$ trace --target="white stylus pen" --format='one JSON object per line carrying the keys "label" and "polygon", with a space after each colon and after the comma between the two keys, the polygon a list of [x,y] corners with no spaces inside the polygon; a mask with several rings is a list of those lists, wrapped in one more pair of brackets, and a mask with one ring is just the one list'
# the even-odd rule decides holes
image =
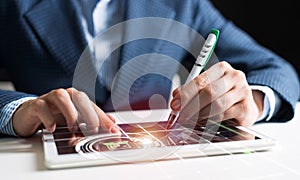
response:
{"label": "white stylus pen", "polygon": [[[215,29],[212,29],[204,44],[196,61],[184,85],[188,84],[191,80],[198,76],[205,67],[210,59],[216,45],[219,35],[219,30]],[[166,127],[166,129],[168,129],[172,128],[176,121],[177,121],[179,113],[179,111],[172,111],[169,116],[168,119]]]}

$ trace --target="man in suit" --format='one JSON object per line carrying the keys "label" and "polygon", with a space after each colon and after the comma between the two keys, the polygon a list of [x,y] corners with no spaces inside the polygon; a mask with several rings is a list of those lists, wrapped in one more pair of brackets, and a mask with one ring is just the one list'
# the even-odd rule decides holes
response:
{"label": "man in suit", "polygon": [[[221,33],[215,52],[221,62],[216,63],[186,86],[178,88],[173,92],[170,105],[173,110],[181,110],[179,121],[194,120],[201,121],[209,117],[217,121],[226,120],[233,122],[238,125],[250,126],[257,122],[283,122],[293,119],[295,104],[299,98],[299,81],[292,66],[274,53],[256,43],[252,38],[221,15],[208,0],[191,0],[187,1],[175,0],[153,1],[144,0],[133,1],[100,0],[94,10],[87,10],[98,14],[91,18],[85,13],[92,0],[71,1],[49,0],[9,0],[1,2],[1,37],[0,66],[7,70],[15,87],[16,91],[8,91],[0,90],[0,132],[7,134],[21,136],[29,136],[35,133],[39,128],[44,127],[53,132],[58,124],[67,124],[70,131],[76,131],[78,120],[85,123],[92,131],[96,131],[100,127],[106,128],[113,132],[119,132],[112,118],[103,112],[108,111],[134,109],[148,109],[152,107],[150,101],[153,94],[160,94],[167,102],[171,84],[170,79],[150,73],[136,80],[129,91],[127,108],[122,102],[117,102],[117,106],[113,106],[114,89],[111,80],[115,75],[116,69],[96,78],[95,85],[95,99],[91,101],[93,94],[84,91],[85,87],[79,86],[74,88],[73,82],[77,64],[83,51],[93,37],[110,26],[126,20],[151,17],[162,18],[176,21],[187,26],[206,37],[212,28],[218,28]],[[189,52],[169,42],[159,39],[148,38],[130,42],[123,45],[111,55],[112,60],[119,69],[133,58],[139,57],[144,54],[155,53],[170,56],[188,69],[195,59]],[[102,7],[104,2],[109,3],[116,3],[117,13],[106,14],[106,18],[119,19],[113,23],[107,26],[96,27],[95,22],[101,21],[104,16]],[[174,29],[166,24],[161,24],[161,32],[167,34]],[[178,69],[168,68],[162,57],[161,64],[170,72],[170,76],[174,75]],[[167,108],[165,103],[153,104],[155,108]],[[133,27],[124,27],[124,32],[128,29]],[[104,79],[110,76],[110,82]],[[191,40],[190,44],[198,43]],[[150,68],[145,65],[145,69]]]}

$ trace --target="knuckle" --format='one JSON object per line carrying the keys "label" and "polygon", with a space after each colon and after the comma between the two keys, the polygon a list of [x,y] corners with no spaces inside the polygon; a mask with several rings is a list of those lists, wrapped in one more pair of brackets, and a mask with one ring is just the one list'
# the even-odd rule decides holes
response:
{"label": "knuckle", "polygon": [[36,99],[33,103],[33,110],[36,114],[37,113],[41,110],[39,109],[43,109],[47,104],[45,100],[41,99]]}
{"label": "knuckle", "polygon": [[239,80],[240,81],[245,81],[246,79],[245,73],[239,70],[234,70],[233,75],[233,76]]}
{"label": "knuckle", "polygon": [[195,79],[195,84],[197,87],[198,91],[202,90],[205,86],[206,87],[209,82],[208,83],[208,79],[207,76],[197,76]]}
{"label": "knuckle", "polygon": [[61,88],[59,89],[57,89],[53,91],[53,93],[55,96],[56,97],[60,99],[64,99],[67,95],[68,97],[68,94],[66,90]]}
{"label": "knuckle", "polygon": [[71,88],[67,88],[67,90],[75,91],[76,90],[77,92],[77,89],[73,87],[69,87]]}
{"label": "knuckle", "polygon": [[222,61],[218,63],[220,64],[219,65],[220,69],[224,71],[225,72],[227,70],[232,69],[231,65],[227,62],[226,61]]}
{"label": "knuckle", "polygon": [[53,93],[58,97],[65,97],[67,95],[67,91],[64,89],[60,89],[62,88],[58,89]]}
{"label": "knuckle", "polygon": [[71,94],[76,91],[78,91],[73,87],[69,87],[71,88],[67,88],[66,91]]}
{"label": "knuckle", "polygon": [[75,93],[74,91],[74,95],[77,96],[75,97],[81,100],[82,99],[88,98],[88,96],[86,95],[87,94],[82,91],[76,91]]}
{"label": "knuckle", "polygon": [[38,108],[41,108],[45,106],[46,105],[46,101],[42,99],[38,99],[34,102],[34,106]]}

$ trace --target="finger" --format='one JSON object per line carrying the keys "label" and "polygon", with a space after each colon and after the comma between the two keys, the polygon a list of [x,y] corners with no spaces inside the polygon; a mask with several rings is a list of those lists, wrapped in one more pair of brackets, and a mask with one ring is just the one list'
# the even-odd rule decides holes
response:
{"label": "finger", "polygon": [[232,70],[232,68],[228,63],[224,62],[221,62],[216,64],[206,71],[195,78],[190,82],[181,88],[179,92],[174,97],[171,102],[171,108],[174,110],[178,110],[178,102],[180,102],[180,106],[181,108],[186,106],[192,99],[206,87],[211,83],[221,78],[227,71]]}
{"label": "finger", "polygon": [[189,117],[196,115],[194,114],[199,114],[199,119],[205,119],[214,116],[223,112],[235,103],[239,101],[243,98],[249,98],[251,95],[251,90],[246,80],[244,73],[240,71],[236,70],[232,70],[224,75],[224,77],[213,82],[203,89],[187,106],[181,111],[182,115],[186,118],[191,118]]}
{"label": "finger", "polygon": [[55,107],[59,109],[60,113],[62,113],[64,117],[66,120],[66,122],[70,131],[76,131],[76,121],[78,117],[78,114],[76,109],[73,103],[69,94],[66,90],[62,89],[58,89],[52,91],[46,95],[41,97],[55,106]]}
{"label": "finger", "polygon": [[98,131],[98,127],[100,126],[99,121],[97,114],[94,109],[93,105],[88,96],[83,92],[73,89],[72,96],[72,100],[74,104],[74,105],[80,114],[81,117],[86,125],[87,129],[89,130],[96,131],[94,132]]}
{"label": "finger", "polygon": [[[199,113],[199,119],[204,119],[212,117],[223,113],[232,106],[242,100],[244,97],[245,95],[243,90],[242,92],[239,88],[235,88],[233,89],[232,89],[228,92],[224,94],[220,97],[204,107],[205,108],[199,108],[201,109]],[[201,98],[201,102],[202,104],[202,100]]]}
{"label": "finger", "polygon": [[246,99],[235,104],[230,107],[224,112],[222,113],[209,118],[209,119],[214,121],[217,122],[221,122],[229,126],[249,126],[253,125],[253,122],[251,121],[246,120],[244,117],[245,116],[242,112],[246,111],[245,110],[245,108],[247,105],[248,107]]}
{"label": "finger", "polygon": [[106,128],[106,130],[107,130],[111,133],[113,133],[120,134],[121,132],[119,128],[115,123],[115,119],[110,115],[103,112],[97,105],[93,104],[93,106],[99,118],[99,120],[100,126]]}
{"label": "finger", "polygon": [[106,114],[110,119],[113,123],[117,123],[116,122],[115,118],[111,115],[110,114]]}
{"label": "finger", "polygon": [[[207,97],[204,97],[201,93],[193,98],[180,112],[181,119],[182,118],[187,119],[196,118],[197,120],[201,119],[205,119],[208,118],[225,111],[224,108],[226,108],[225,103],[231,103],[227,101],[231,101],[235,100],[231,98],[231,94],[235,92],[228,92],[226,93],[220,92],[224,94],[222,95],[217,99],[213,101],[214,100],[207,102]],[[214,98],[212,99],[214,99],[218,96],[213,94]],[[212,93],[215,94],[217,93]]]}
{"label": "finger", "polygon": [[[206,115],[202,118],[207,118],[206,114],[207,115],[211,113],[210,109],[216,109],[212,106],[214,105],[219,108],[215,110],[219,110],[221,107],[225,107],[223,104],[227,103],[227,101],[231,101],[230,97],[226,97],[231,93],[227,94],[234,86],[234,84],[229,76],[230,75],[225,75],[224,77],[220,79],[215,81],[203,88],[201,92],[192,99],[184,108],[181,112],[184,117],[189,118],[197,113],[197,114],[201,115],[203,113],[200,113],[204,107],[204,115]],[[211,115],[214,115],[220,113],[218,112],[212,113],[215,113]],[[226,96],[224,95],[229,94]]]}
{"label": "finger", "polygon": [[[199,95],[196,95],[189,103],[189,104],[184,107],[184,108],[180,110],[180,112],[178,120],[179,122],[195,120],[197,121],[199,116],[200,108],[200,104],[201,106]],[[195,117],[197,118],[194,118]]]}
{"label": "finger", "polygon": [[233,119],[235,120],[235,124],[239,126],[243,126],[248,127],[253,125],[256,119],[252,117],[252,114],[247,113],[252,111],[249,111],[254,107],[245,99],[235,104],[227,110],[224,113],[224,118],[229,119]]}
{"label": "finger", "polygon": [[177,88],[172,92],[172,97],[178,96],[177,95],[180,91],[182,88],[182,86],[181,86]]}
{"label": "finger", "polygon": [[[219,79],[211,83],[202,89],[199,93],[199,102],[201,99],[200,110],[223,96],[234,89],[236,89],[235,86],[240,83],[236,81],[236,79],[232,74],[228,73]],[[227,100],[231,100],[227,98],[223,100],[223,102],[227,102]]]}
{"label": "finger", "polygon": [[34,113],[33,111],[33,113],[37,115],[37,116],[40,120],[46,129],[51,132],[55,132],[54,131],[56,127],[56,122],[54,117],[50,110],[48,105],[46,101],[42,99],[36,99],[32,104]]}
{"label": "finger", "polygon": [[65,118],[62,113],[56,114],[55,115],[52,111],[52,113],[56,122],[56,125],[59,126],[64,126],[64,127],[69,125],[65,124],[67,123]]}
{"label": "finger", "polygon": [[197,95],[198,95],[199,89],[201,89],[208,85],[209,83],[206,74],[201,74],[203,75],[198,76],[190,82],[184,86],[177,92],[174,93],[175,95],[172,100],[171,103],[171,107],[172,109],[177,111],[183,108]]}

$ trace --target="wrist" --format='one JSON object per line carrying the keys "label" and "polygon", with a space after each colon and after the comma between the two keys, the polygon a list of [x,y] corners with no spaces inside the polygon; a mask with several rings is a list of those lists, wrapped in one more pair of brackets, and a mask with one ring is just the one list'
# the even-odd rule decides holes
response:
{"label": "wrist", "polygon": [[16,135],[22,137],[26,137],[30,136],[35,133],[40,124],[39,125],[39,121],[34,121],[29,119],[32,119],[28,117],[30,117],[30,112],[27,111],[26,108],[31,101],[33,101],[33,98],[31,98],[24,101],[17,107],[12,115],[12,123],[14,131]]}
{"label": "wrist", "polygon": [[257,120],[260,116],[261,117],[262,114],[264,109],[264,100],[265,94],[262,92],[258,90],[252,90],[252,94],[254,102],[256,105],[258,112]]}
{"label": "wrist", "polygon": [[3,107],[0,110],[0,122],[2,122],[2,126],[0,127],[0,131],[1,133],[10,135],[14,136],[18,136],[16,132],[15,133],[15,128],[13,124],[12,119],[13,115],[21,104],[26,101],[32,99],[36,98],[34,97],[28,96],[30,97],[24,97],[11,102],[7,104]]}

